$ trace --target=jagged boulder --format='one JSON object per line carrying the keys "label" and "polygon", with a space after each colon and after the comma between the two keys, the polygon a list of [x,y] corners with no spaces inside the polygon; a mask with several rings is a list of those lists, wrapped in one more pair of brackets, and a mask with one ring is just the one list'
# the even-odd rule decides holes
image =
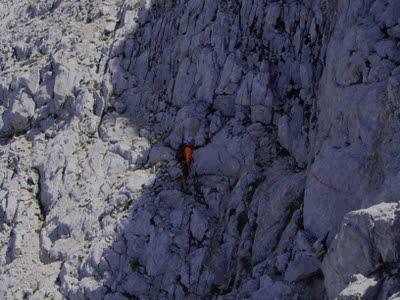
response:
{"label": "jagged boulder", "polygon": [[350,282],[353,275],[360,274],[367,277],[373,274],[380,276],[379,281],[383,279],[383,273],[390,270],[393,264],[397,264],[400,256],[400,252],[398,242],[400,238],[400,207],[399,203],[383,203],[372,207],[348,213],[345,217],[342,223],[341,228],[330,249],[327,256],[324,260],[322,266],[328,297],[331,299],[335,298]]}
{"label": "jagged boulder", "polygon": [[31,97],[27,93],[23,93],[14,99],[9,116],[8,120],[10,125],[16,133],[20,133],[29,128],[31,118],[33,117],[35,110],[35,103]]}
{"label": "jagged boulder", "polygon": [[380,283],[377,279],[373,278],[367,278],[360,274],[355,274],[357,275],[353,275],[349,284],[337,297],[338,300],[350,300],[363,299],[367,300],[372,299],[370,300],[376,299],[379,289]]}
{"label": "jagged boulder", "polygon": [[78,84],[82,75],[79,71],[78,65],[76,61],[71,59],[68,64],[58,57],[54,59],[54,91],[53,89],[54,97],[54,104],[52,108],[54,112],[60,109],[67,97],[73,97],[74,89]]}

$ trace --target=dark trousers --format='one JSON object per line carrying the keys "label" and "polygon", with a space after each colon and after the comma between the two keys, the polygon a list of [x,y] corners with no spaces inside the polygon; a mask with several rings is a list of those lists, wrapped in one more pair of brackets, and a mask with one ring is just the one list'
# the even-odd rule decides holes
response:
{"label": "dark trousers", "polygon": [[182,163],[182,167],[183,175],[185,179],[186,180],[189,175],[189,171],[190,167],[187,163],[183,161]]}

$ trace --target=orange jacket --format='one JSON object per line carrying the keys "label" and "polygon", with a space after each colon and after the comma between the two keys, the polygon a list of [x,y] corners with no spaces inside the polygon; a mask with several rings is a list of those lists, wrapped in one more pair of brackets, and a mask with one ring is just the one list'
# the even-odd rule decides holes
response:
{"label": "orange jacket", "polygon": [[189,145],[185,145],[183,151],[183,162],[188,166],[190,166],[192,160],[193,150],[191,146]]}

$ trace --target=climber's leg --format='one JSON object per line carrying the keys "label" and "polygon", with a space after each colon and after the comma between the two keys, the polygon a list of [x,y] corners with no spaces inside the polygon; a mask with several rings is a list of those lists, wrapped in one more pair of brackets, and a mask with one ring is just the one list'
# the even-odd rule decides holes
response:
{"label": "climber's leg", "polygon": [[189,173],[187,165],[185,162],[182,162],[182,174],[183,172],[182,180],[182,184],[184,188],[186,185],[187,178]]}

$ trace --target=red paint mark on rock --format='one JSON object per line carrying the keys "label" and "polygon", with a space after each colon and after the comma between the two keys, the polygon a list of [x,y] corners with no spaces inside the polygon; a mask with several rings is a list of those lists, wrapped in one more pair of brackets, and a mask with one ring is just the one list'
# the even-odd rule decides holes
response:
{"label": "red paint mark on rock", "polygon": [[321,178],[314,174],[311,174],[311,176],[323,186],[328,189],[338,193],[344,193],[344,190],[341,189],[337,187],[324,182]]}

